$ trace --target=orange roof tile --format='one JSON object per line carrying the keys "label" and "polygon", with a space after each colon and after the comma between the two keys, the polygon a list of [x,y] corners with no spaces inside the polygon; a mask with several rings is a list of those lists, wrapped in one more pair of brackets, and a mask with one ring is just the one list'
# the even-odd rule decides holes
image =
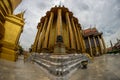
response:
{"label": "orange roof tile", "polygon": [[84,36],[95,35],[95,34],[99,34],[98,30],[95,28],[89,28],[84,30],[83,29],[84,35]]}

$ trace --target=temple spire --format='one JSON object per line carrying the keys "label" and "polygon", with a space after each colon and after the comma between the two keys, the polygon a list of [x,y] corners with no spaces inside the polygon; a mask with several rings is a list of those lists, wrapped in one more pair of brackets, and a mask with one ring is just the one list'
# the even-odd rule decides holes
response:
{"label": "temple spire", "polygon": [[59,4],[60,8],[62,5],[61,0],[60,0]]}
{"label": "temple spire", "polygon": [[53,6],[56,5],[61,7],[63,4],[61,4],[65,1],[63,0],[49,0],[50,2]]}

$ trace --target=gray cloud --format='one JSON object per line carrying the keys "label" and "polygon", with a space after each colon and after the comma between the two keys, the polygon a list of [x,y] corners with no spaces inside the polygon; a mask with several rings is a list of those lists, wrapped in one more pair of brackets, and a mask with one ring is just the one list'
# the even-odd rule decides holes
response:
{"label": "gray cloud", "polygon": [[[81,23],[82,27],[85,29],[89,27],[91,26],[89,25],[96,26],[98,30],[103,32],[104,33],[103,35],[105,39],[105,43],[106,42],[108,46],[109,44],[109,40],[113,40],[111,41],[115,42],[115,38],[120,38],[119,34],[120,34],[120,0],[60,0],[62,1],[61,4],[62,4],[66,7],[70,9],[69,10],[73,12],[74,16],[78,18],[80,23]],[[37,30],[36,25],[37,27],[38,22],[39,22],[41,17],[44,16],[47,11],[50,10],[51,7],[57,4],[57,5],[60,4],[59,0],[23,0],[22,2],[17,8],[14,12],[15,14],[23,11],[26,10],[24,17],[25,19],[26,25],[25,23],[23,34],[22,34],[20,39],[21,45],[28,48],[34,41]]]}

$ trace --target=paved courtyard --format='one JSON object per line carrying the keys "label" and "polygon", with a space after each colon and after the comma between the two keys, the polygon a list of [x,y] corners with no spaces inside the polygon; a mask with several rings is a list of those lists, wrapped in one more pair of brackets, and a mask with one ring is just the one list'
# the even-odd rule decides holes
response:
{"label": "paved courtyard", "polygon": [[[72,74],[69,78],[66,79],[69,80],[120,80],[120,55],[112,55],[106,54],[108,55],[99,56],[101,57],[96,57],[94,61],[88,65],[88,69],[79,69]],[[0,59],[0,80],[51,80],[49,79],[53,80],[52,77],[54,77],[45,70],[38,65],[36,64],[26,62],[25,64],[23,61],[23,57],[19,57],[19,60],[16,62],[12,62]]]}
{"label": "paved courtyard", "polygon": [[76,71],[70,78],[70,80],[120,80],[120,55],[111,55],[107,54],[109,55],[105,55],[98,57],[95,58],[94,62],[89,64],[88,69],[84,70],[80,70],[82,69]]}

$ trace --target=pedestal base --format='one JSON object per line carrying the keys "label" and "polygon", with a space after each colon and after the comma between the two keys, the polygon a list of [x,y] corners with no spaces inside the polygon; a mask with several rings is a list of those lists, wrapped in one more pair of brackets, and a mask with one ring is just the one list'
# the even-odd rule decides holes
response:
{"label": "pedestal base", "polygon": [[16,61],[18,56],[16,51],[6,48],[2,47],[2,53],[0,53],[0,58],[12,61]]}
{"label": "pedestal base", "polygon": [[68,48],[67,53],[71,54],[76,53],[76,50],[74,49],[69,49]]}
{"label": "pedestal base", "polygon": [[44,53],[49,53],[49,50],[47,48],[43,48],[41,52]]}
{"label": "pedestal base", "polygon": [[65,45],[61,42],[57,42],[54,47],[54,54],[66,54],[66,52]]}

